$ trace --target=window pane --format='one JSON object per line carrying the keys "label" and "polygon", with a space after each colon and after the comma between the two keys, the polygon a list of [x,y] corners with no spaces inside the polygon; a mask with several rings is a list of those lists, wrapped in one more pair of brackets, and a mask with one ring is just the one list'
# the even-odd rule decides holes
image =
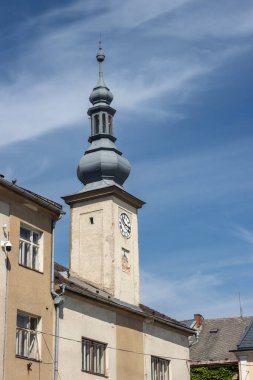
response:
{"label": "window pane", "polygon": [[34,269],[39,270],[39,256],[40,252],[39,245],[41,235],[39,232],[31,230],[25,227],[20,227],[20,232],[19,255],[19,263],[30,268]]}
{"label": "window pane", "polygon": [[28,332],[24,330],[21,330],[17,329],[16,336],[16,350],[17,355],[24,356],[28,357],[27,352],[27,346]]}
{"label": "window pane", "polygon": [[90,371],[90,346],[88,342],[86,342],[85,346],[86,348],[85,353],[86,351],[85,364],[86,362],[85,369],[88,371]]}
{"label": "window pane", "polygon": [[18,314],[17,317],[17,326],[19,327],[28,329],[29,327],[29,316],[24,315],[20,314]]}
{"label": "window pane", "polygon": [[105,373],[105,366],[104,368],[105,362],[105,358],[104,351],[105,353],[105,348],[106,347],[102,346],[100,348],[100,373],[103,374]]}
{"label": "window pane", "polygon": [[168,373],[169,361],[167,360],[155,357],[151,357],[151,379],[154,380],[168,380]]}
{"label": "window pane", "polygon": [[36,331],[37,327],[38,319],[34,317],[31,317],[30,320],[30,329],[34,331]]}
{"label": "window pane", "polygon": [[23,264],[24,258],[23,254],[24,248],[24,242],[20,241],[19,246],[19,263],[22,264]]}
{"label": "window pane", "polygon": [[104,369],[105,357],[105,349],[106,345],[100,343],[87,340],[83,340],[83,351],[82,366],[83,370],[93,373],[104,374],[105,368]]}
{"label": "window pane", "polygon": [[16,340],[16,354],[22,356],[29,358],[38,359],[39,357],[38,349],[37,334],[38,317],[35,317],[18,313],[17,316]]}
{"label": "window pane", "polygon": [[20,237],[24,239],[25,240],[30,241],[30,230],[26,228],[22,227],[20,229]]}
{"label": "window pane", "polygon": [[34,244],[38,244],[39,240],[39,234],[37,232],[33,232],[33,242]]}
{"label": "window pane", "polygon": [[97,358],[98,360],[97,355],[97,346],[95,343],[93,346],[93,355],[94,353],[93,360],[93,368],[95,373],[99,372],[98,371],[97,366]]}
{"label": "window pane", "polygon": [[99,115],[95,115],[95,134],[98,134],[99,132]]}
{"label": "window pane", "polygon": [[28,243],[24,243],[24,251],[23,255],[24,253],[23,260],[23,265],[28,266],[30,266],[30,244]]}
{"label": "window pane", "polygon": [[37,336],[37,334],[35,333],[30,333],[30,338],[29,353],[29,357],[32,358],[37,359],[38,357],[37,353],[38,353]]}
{"label": "window pane", "polygon": [[32,268],[34,269],[38,269],[38,247],[34,246],[32,248]]}

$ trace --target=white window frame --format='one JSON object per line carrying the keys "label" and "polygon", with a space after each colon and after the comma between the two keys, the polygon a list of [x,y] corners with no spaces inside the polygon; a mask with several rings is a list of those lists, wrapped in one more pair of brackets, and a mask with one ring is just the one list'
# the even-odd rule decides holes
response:
{"label": "white window frame", "polygon": [[82,371],[92,374],[105,376],[106,358],[106,350],[107,344],[105,343],[85,338],[82,338]]}
{"label": "white window frame", "polygon": [[[19,250],[19,264],[25,267],[38,271],[43,272],[42,244],[42,233],[39,231],[29,226],[21,224],[20,227]],[[21,229],[27,230],[29,233],[29,237],[25,238],[21,236]],[[37,236],[37,241],[35,241],[35,236]]]}
{"label": "white window frame", "polygon": [[40,336],[38,333],[38,329],[41,322],[41,318],[21,311],[17,311],[16,332],[16,356],[23,358],[26,358],[38,361],[40,360]]}
{"label": "white window frame", "polygon": [[160,357],[152,356],[151,357],[151,380],[169,380],[169,367],[170,361]]}

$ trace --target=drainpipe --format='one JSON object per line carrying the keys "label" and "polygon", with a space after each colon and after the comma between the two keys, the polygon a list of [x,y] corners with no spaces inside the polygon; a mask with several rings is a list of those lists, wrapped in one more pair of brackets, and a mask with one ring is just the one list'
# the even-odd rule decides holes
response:
{"label": "drainpipe", "polygon": [[58,365],[59,345],[59,324],[60,306],[64,303],[64,299],[63,295],[65,291],[65,285],[64,283],[61,287],[62,291],[60,294],[57,294],[54,299],[55,311],[56,311],[55,316],[55,337],[54,356],[54,380],[58,380]]}
{"label": "drainpipe", "polygon": [[[52,240],[51,253],[52,251],[51,260],[51,293],[54,301],[55,309],[55,332],[54,337],[55,335],[54,350],[54,375],[53,379],[58,380],[58,364],[59,344],[59,324],[60,306],[64,303],[64,299],[63,295],[65,291],[65,285],[60,285],[62,291],[59,293],[55,292],[54,287],[54,246],[55,234],[54,236],[55,230],[55,221],[53,221],[52,224]],[[62,213],[60,217],[63,215]]]}
{"label": "drainpipe", "polygon": [[55,232],[55,227],[56,221],[52,221],[52,234],[51,251],[51,293],[54,299],[57,295],[57,294],[54,289],[54,250]]}

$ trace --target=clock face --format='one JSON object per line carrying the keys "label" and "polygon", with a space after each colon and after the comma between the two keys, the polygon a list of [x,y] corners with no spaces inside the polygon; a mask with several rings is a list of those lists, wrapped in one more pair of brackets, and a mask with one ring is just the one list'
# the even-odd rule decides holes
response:
{"label": "clock face", "polygon": [[127,214],[125,213],[121,213],[119,217],[119,227],[122,235],[125,237],[129,238],[131,234],[131,223],[129,218]]}

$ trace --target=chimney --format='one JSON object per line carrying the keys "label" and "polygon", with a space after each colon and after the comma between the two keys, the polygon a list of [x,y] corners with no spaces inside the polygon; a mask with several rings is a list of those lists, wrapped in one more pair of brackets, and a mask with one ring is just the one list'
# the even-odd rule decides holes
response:
{"label": "chimney", "polygon": [[196,328],[199,328],[202,324],[204,320],[204,317],[200,314],[194,314],[194,319],[196,323]]}

